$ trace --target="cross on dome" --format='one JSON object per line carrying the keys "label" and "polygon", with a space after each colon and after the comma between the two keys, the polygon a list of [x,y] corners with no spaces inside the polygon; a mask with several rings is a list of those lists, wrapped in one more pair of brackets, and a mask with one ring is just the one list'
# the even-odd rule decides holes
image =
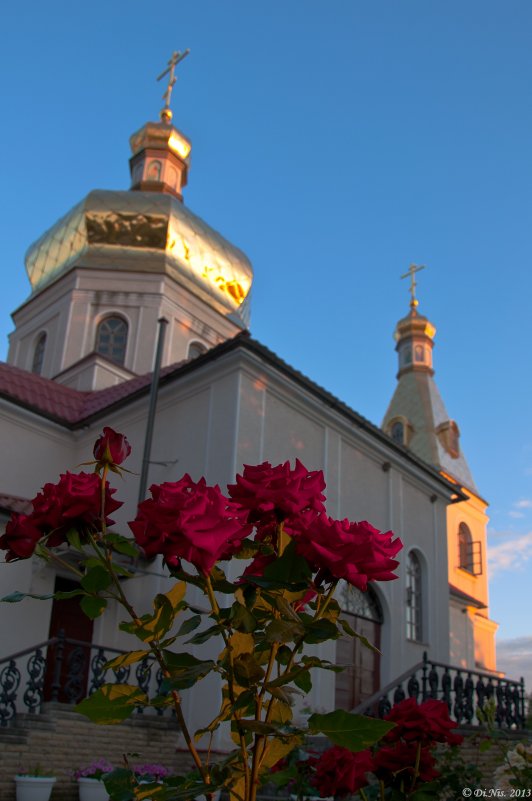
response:
{"label": "cross on dome", "polygon": [[170,104],[172,91],[177,79],[175,76],[175,67],[191,52],[188,48],[182,53],[179,51],[174,51],[166,69],[157,77],[157,81],[160,81],[164,76],[168,74],[168,84],[165,92],[162,97],[165,102],[165,105],[161,111],[160,114],[161,121],[169,123],[172,119],[172,112],[170,108]]}
{"label": "cross on dome", "polygon": [[400,277],[402,279],[410,277],[410,289],[409,289],[411,296],[410,306],[413,312],[419,304],[415,293],[417,284],[415,276],[420,270],[425,269],[425,265],[419,265],[411,264],[407,272]]}

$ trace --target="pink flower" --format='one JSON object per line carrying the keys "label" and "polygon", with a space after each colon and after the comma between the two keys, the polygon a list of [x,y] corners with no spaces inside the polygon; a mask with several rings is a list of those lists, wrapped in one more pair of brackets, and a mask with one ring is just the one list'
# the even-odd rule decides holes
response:
{"label": "pink flower", "polygon": [[285,521],[290,525],[304,510],[316,514],[324,510],[324,494],[325,484],[322,471],[310,471],[296,458],[295,468],[291,469],[289,461],[273,467],[268,461],[256,466],[245,465],[243,475],[236,475],[236,483],[228,486],[229,494],[233,501],[248,513],[248,522],[260,529]]}
{"label": "pink flower", "polygon": [[386,742],[395,742],[402,739],[408,742],[420,742],[424,745],[430,745],[439,742],[446,742],[450,744],[460,744],[463,740],[463,736],[455,734],[452,730],[458,725],[450,719],[447,704],[442,701],[430,699],[418,705],[416,698],[408,698],[395,705],[385,719],[396,724],[394,728],[386,735]]}
{"label": "pink flower", "polygon": [[188,474],[176,482],[166,482],[161,485],[154,485],[149,489],[153,497],[144,501],[139,505],[136,520],[129,523],[137,542],[148,558],[160,553],[169,567],[179,567],[181,558],[192,563],[200,573],[208,574],[218,560],[228,558],[238,551],[242,541],[251,531],[251,526],[241,523],[241,510],[223,495],[218,486],[208,487],[203,477],[196,484]]}
{"label": "pink flower", "polygon": [[322,797],[333,795],[338,796],[352,795],[368,784],[366,773],[373,771],[373,758],[369,749],[354,753],[345,748],[339,746],[335,746],[323,752],[316,764],[316,773],[312,781]]}
{"label": "pink flower", "polygon": [[393,558],[403,546],[399,538],[393,539],[393,532],[382,533],[366,522],[352,523],[347,520],[337,521],[324,515],[320,515],[293,533],[298,553],[305,557],[314,568],[325,572],[326,578],[344,579],[364,592],[367,588],[368,581],[383,580],[391,580],[398,577],[392,572],[400,563]]}
{"label": "pink flower", "polygon": [[103,432],[95,443],[93,451],[94,457],[100,466],[109,465],[119,465],[128,457],[131,452],[131,447],[125,435],[116,432],[111,428],[107,426],[103,428]]}

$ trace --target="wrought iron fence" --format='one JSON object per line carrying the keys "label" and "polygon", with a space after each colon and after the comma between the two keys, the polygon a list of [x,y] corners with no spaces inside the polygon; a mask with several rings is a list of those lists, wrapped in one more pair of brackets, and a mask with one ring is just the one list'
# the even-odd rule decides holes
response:
{"label": "wrought iron fence", "polygon": [[[111,669],[107,667],[107,662],[126,651],[67,638],[61,631],[57,636],[28,649],[19,652],[0,661],[0,726],[7,726],[9,722],[14,720],[18,712],[37,713],[44,701],[59,701],[74,704],[91,694],[106,683],[134,683],[147,694],[158,692],[163,676],[153,657],[147,656],[137,664]],[[165,710],[156,707],[155,713],[161,716]],[[145,709],[139,706],[136,713],[143,714]]]}
{"label": "wrought iron fence", "polygon": [[430,699],[438,699],[446,702],[451,716],[456,720],[459,726],[480,726],[484,720],[483,710],[489,700],[494,702],[494,719],[499,728],[524,729],[526,718],[526,704],[524,680],[516,681],[496,676],[495,674],[453,666],[429,660],[427,652],[423,653],[423,660],[401,676],[360,704],[354,711],[360,714],[367,714],[383,718],[398,703],[408,697],[412,697],[419,701]]}

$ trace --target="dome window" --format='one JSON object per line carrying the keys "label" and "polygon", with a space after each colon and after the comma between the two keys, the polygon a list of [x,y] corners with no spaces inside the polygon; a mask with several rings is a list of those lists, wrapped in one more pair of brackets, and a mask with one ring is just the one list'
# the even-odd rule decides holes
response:
{"label": "dome window", "polygon": [[96,338],[96,352],[119,365],[123,365],[125,361],[128,331],[128,326],[126,322],[123,318],[116,316],[110,316],[102,320],[98,326]]}
{"label": "dome window", "polygon": [[198,341],[193,341],[189,343],[187,357],[189,360],[194,359],[202,355],[207,352],[207,347],[202,343]]}
{"label": "dome window", "polygon": [[394,442],[400,445],[408,446],[413,433],[413,429],[408,420],[402,416],[397,416],[390,420],[385,429]]}
{"label": "dome window", "polygon": [[441,444],[447,452],[453,459],[457,459],[460,454],[459,438],[460,434],[457,424],[451,420],[443,423],[436,428],[436,433]]}

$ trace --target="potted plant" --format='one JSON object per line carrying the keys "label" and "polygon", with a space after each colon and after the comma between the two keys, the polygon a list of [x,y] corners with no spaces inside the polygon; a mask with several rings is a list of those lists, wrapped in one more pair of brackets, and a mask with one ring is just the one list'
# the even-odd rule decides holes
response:
{"label": "potted plant", "polygon": [[15,776],[16,788],[16,801],[49,801],[56,778],[50,772],[38,765],[32,769],[26,770],[22,770]]}
{"label": "potted plant", "polygon": [[114,766],[103,757],[94,761],[89,765],[74,772],[74,777],[78,783],[80,801],[109,801],[109,795],[105,787],[103,779],[105,775],[113,770]]}

